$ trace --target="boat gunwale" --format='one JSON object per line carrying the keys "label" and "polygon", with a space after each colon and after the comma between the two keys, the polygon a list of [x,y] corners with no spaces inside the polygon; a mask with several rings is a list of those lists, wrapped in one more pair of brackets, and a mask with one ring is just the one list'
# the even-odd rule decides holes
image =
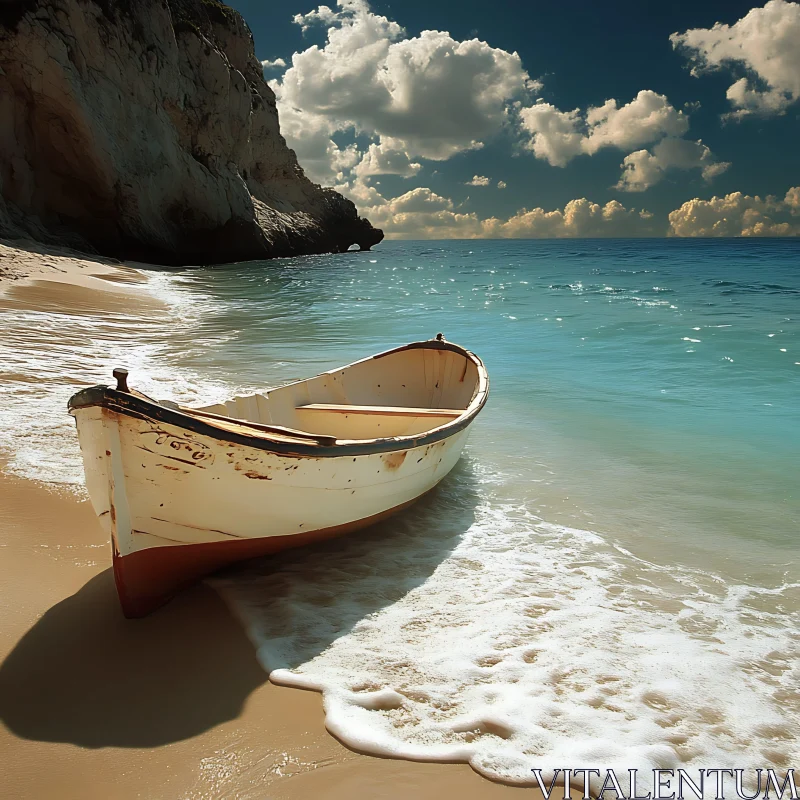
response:
{"label": "boat gunwale", "polygon": [[[303,457],[334,457],[368,455],[414,449],[444,440],[468,427],[486,403],[489,391],[488,373],[481,359],[472,352],[454,343],[436,339],[432,339],[403,345],[293,383],[302,383],[322,375],[336,373],[365,362],[412,349],[450,350],[463,356],[476,366],[478,373],[478,387],[469,404],[460,416],[442,425],[419,434],[386,438],[351,440],[337,440],[333,443],[288,441],[291,433],[271,435],[265,431],[257,435],[240,433],[213,424],[187,413],[165,406],[141,396],[102,385],[86,388],[73,395],[68,402],[68,412],[74,416],[74,411],[91,407],[101,407],[127,416],[171,425],[222,441],[239,444],[283,455]],[[233,425],[242,424],[236,417],[224,417]],[[329,441],[331,437],[319,437]]]}

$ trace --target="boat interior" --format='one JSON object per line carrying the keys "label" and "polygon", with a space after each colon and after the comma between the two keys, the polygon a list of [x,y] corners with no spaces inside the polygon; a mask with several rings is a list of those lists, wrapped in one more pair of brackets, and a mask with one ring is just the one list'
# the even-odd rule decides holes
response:
{"label": "boat interior", "polygon": [[449,423],[463,415],[485,384],[485,371],[479,369],[476,361],[461,352],[433,345],[429,347],[419,346],[390,351],[317,376],[258,394],[233,398],[225,403],[206,406],[198,409],[183,409],[185,413],[233,418],[248,423],[346,440],[365,440],[421,434]]}

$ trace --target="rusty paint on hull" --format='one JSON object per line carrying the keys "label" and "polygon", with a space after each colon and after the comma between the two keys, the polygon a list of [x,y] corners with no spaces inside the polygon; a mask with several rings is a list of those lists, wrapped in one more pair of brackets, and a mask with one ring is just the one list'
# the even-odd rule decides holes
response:
{"label": "rusty paint on hull", "polygon": [[383,462],[389,470],[397,470],[402,465],[406,458],[408,451],[399,451],[394,453],[385,454],[381,457]]}
{"label": "rusty paint on hull", "polygon": [[174,595],[215,571],[241,561],[267,555],[337,537],[372,525],[393,515],[414,503],[416,499],[367,518],[336,526],[289,535],[185,545],[151,547],[123,556],[114,547],[113,572],[123,613],[128,618],[139,618],[148,615],[171,600]]}
{"label": "rusty paint on hull", "polygon": [[199,409],[182,409],[156,402],[136,392],[100,386],[80,391],[69,400],[69,412],[75,417],[91,502],[101,524],[114,545],[114,573],[126,616],[143,616],[164,603],[183,586],[234,562],[295,547],[360,529],[409,505],[442,480],[458,461],[472,421],[486,402],[489,385],[485,368],[478,357],[459,346],[437,340],[412,344],[312,378]]}

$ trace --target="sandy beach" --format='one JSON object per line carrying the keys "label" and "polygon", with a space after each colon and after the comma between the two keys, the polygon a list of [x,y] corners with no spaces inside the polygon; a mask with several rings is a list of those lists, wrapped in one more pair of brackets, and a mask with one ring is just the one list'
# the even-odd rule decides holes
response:
{"label": "sandy beach", "polygon": [[[246,636],[214,591],[203,585],[186,592],[161,611],[143,620],[127,621],[120,614],[110,568],[110,551],[87,499],[70,492],[4,473],[0,477],[0,602],[4,611],[0,650],[0,756],[2,797],[71,800],[146,798],[435,798],[446,792],[472,799],[535,792],[487,782],[465,765],[427,764],[367,757],[348,750],[325,731],[320,695],[270,685]],[[43,248],[23,249],[4,244],[0,246],[1,308],[29,304],[33,309],[60,305],[94,315],[123,304],[152,302],[139,291],[146,278],[130,267]]]}
{"label": "sandy beach", "polygon": [[230,0],[0,0],[0,800],[243,800],[545,797],[549,800],[731,797],[800,799],[800,161],[796,144],[800,99],[800,0],[662,4],[650,14],[596,4],[301,2],[275,4]]}

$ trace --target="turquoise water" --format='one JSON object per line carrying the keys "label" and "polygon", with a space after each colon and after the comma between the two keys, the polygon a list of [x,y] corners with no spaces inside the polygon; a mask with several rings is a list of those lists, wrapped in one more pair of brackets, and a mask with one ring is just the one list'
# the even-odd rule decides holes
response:
{"label": "turquoise water", "polygon": [[289,260],[256,267],[244,265],[185,274],[184,289],[202,292],[215,306],[196,332],[210,346],[197,349],[190,362],[222,381],[233,377],[247,384],[299,378],[408,340],[433,336],[437,331],[477,352],[487,364],[492,382],[491,401],[472,437],[471,450],[496,470],[523,483],[532,477],[547,480],[547,502],[558,520],[583,525],[592,518],[616,529],[626,540],[670,538],[671,557],[695,559],[723,555],[746,566],[754,551],[776,565],[797,554],[800,511],[797,462],[800,444],[800,243],[793,241],[642,241],[387,242],[373,253]]}
{"label": "turquoise water", "polygon": [[438,492],[408,512],[370,532],[248,566],[217,584],[245,626],[274,681],[323,691],[329,730],[361,751],[417,758],[467,761],[490,778],[529,783],[531,768],[602,768],[798,766],[800,706],[800,492],[800,241],[596,241],[386,242],[374,251],[152,274],[147,292],[165,305],[100,313],[62,308],[8,308],[0,355],[5,371],[1,443],[12,469],[28,476],[78,486],[81,472],[74,432],[62,409],[74,386],[109,380],[112,366],[128,365],[131,385],[157,397],[202,403],[304,377],[438,331],[482,356],[492,380],[489,402],[473,427],[464,459]]}

